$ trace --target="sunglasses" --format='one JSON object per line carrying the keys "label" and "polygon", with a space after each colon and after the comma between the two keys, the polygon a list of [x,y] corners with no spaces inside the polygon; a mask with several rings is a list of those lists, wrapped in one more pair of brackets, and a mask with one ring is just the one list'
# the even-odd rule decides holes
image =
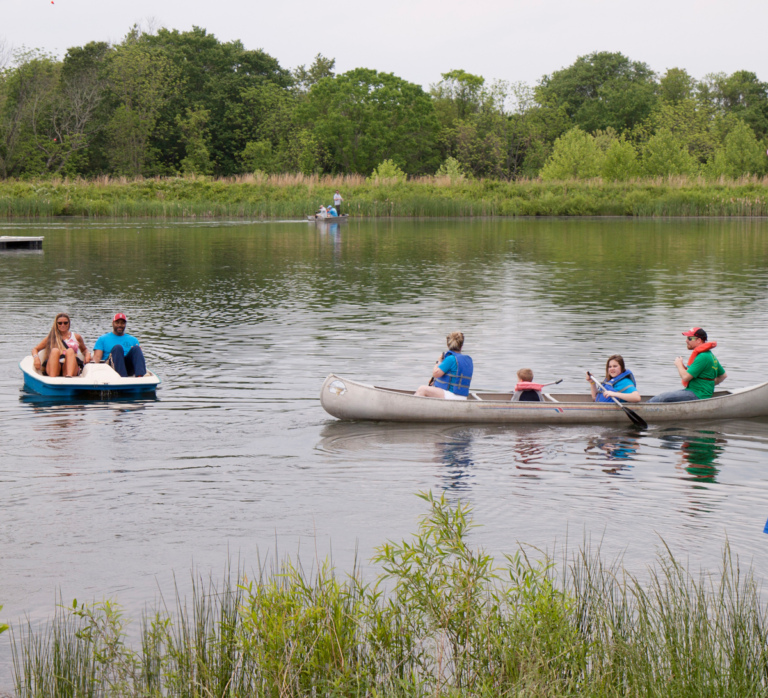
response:
{"label": "sunglasses", "polygon": [[71,323],[68,321],[57,321],[57,325],[68,325]]}
{"label": "sunglasses", "polygon": [[113,322],[116,324],[126,324],[126,321],[124,320],[117,320]]}

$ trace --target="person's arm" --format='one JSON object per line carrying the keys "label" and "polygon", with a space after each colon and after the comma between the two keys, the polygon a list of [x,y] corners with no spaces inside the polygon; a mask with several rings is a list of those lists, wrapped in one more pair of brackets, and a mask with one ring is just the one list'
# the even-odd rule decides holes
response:
{"label": "person's arm", "polygon": [[454,356],[449,356],[449,357],[436,364],[431,375],[435,378],[440,378],[452,369],[454,365],[457,365],[457,362]]}
{"label": "person's arm", "polygon": [[714,381],[715,385],[719,385],[721,383],[727,378],[727,374],[725,372],[720,375],[716,377]]}
{"label": "person's arm", "polygon": [[629,393],[625,393],[610,391],[606,391],[605,394],[609,397],[614,397],[622,401],[635,403],[641,401],[641,397],[640,393],[636,390]]}
{"label": "person's arm", "polygon": [[97,363],[101,362],[103,354],[102,350],[95,349],[92,355],[91,361],[95,363]]}
{"label": "person's arm", "polygon": [[38,370],[42,368],[42,363],[39,357],[39,352],[45,348],[47,344],[47,337],[39,343],[33,348],[31,353],[33,358],[33,366]]}
{"label": "person's arm", "polygon": [[684,363],[683,358],[678,356],[675,360],[675,365],[678,371],[681,378],[685,383],[689,383],[694,377],[687,370]]}
{"label": "person's arm", "polygon": [[83,359],[85,363],[90,363],[90,353],[87,347],[82,336],[78,334],[75,334],[76,339],[77,339],[80,350],[83,355]]}
{"label": "person's arm", "polygon": [[588,371],[587,373],[586,379],[589,383],[591,392],[592,400],[595,401],[597,397],[597,392],[598,390],[596,384],[592,380]]}

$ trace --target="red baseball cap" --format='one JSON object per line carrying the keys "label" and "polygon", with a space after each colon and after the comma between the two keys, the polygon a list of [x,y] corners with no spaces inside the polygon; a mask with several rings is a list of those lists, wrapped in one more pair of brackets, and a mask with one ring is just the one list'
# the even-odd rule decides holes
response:
{"label": "red baseball cap", "polygon": [[681,333],[683,336],[690,337],[694,336],[699,338],[705,341],[707,340],[707,335],[706,331],[698,327],[694,327],[689,330]]}
{"label": "red baseball cap", "polygon": [[123,313],[116,313],[113,318],[113,322],[117,321],[118,320],[123,320],[127,321],[126,315]]}

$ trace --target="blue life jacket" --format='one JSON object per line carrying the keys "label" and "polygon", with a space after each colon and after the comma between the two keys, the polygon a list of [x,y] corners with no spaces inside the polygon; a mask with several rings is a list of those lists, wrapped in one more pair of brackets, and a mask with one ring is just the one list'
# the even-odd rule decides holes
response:
{"label": "blue life jacket", "polygon": [[447,373],[440,377],[435,379],[434,386],[451,392],[460,396],[467,396],[469,393],[469,388],[473,372],[473,362],[470,356],[448,350],[444,353],[444,359],[451,355],[455,357],[457,365],[454,373]]}
{"label": "blue life jacket", "polygon": [[[614,392],[635,392],[627,389],[637,385],[636,380],[633,374],[629,369],[608,381],[601,381],[605,388]],[[595,402],[613,402],[612,398],[605,396],[604,392],[599,392],[596,397]]]}

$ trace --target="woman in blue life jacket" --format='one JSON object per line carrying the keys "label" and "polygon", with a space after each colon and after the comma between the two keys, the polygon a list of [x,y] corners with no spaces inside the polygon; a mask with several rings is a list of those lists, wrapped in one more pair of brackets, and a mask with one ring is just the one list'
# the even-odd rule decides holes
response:
{"label": "woman in blue life jacket", "polygon": [[466,399],[469,393],[469,388],[473,372],[473,363],[471,357],[461,353],[464,340],[464,334],[456,330],[446,337],[448,349],[436,364],[432,373],[433,379],[430,385],[421,385],[414,394],[417,396],[450,399]]}
{"label": "woman in blue life jacket", "polygon": [[626,370],[624,360],[621,355],[616,354],[609,357],[606,366],[606,374],[602,384],[607,388],[607,392],[599,391],[595,384],[590,379],[588,374],[587,379],[590,383],[590,387],[593,400],[597,402],[613,402],[612,397],[627,402],[640,402],[641,396],[636,387],[636,381],[631,371]]}

